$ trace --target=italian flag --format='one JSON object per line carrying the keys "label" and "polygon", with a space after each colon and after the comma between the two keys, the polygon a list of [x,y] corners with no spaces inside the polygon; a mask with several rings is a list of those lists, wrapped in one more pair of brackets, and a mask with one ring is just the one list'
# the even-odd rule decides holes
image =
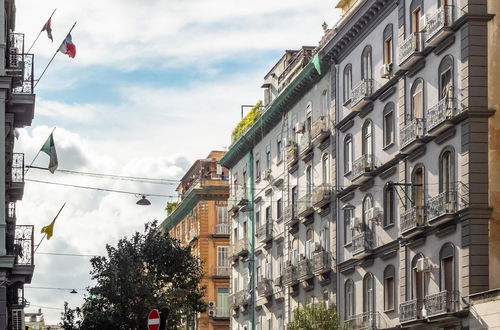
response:
{"label": "italian flag", "polygon": [[55,172],[58,166],[58,162],[56,150],[53,138],[53,133],[51,133],[49,137],[44,144],[41,149],[41,152],[43,152],[50,156],[49,164],[48,168],[51,173]]}

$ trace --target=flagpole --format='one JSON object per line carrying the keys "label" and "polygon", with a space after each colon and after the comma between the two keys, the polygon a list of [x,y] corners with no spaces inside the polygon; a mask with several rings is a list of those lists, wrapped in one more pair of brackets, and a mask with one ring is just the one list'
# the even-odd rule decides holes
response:
{"label": "flagpole", "polygon": [[[43,27],[42,29],[39,33],[35,40],[34,40],[32,44],[26,53],[29,53],[30,51],[33,47],[37,41],[44,30]],[[51,19],[55,12],[56,12],[57,8],[52,12],[52,13],[49,18],[46,22],[47,22]],[[45,28],[45,25],[44,26]]]}
{"label": "flagpole", "polygon": [[[26,174],[29,170],[39,155],[41,151],[41,147],[33,159],[29,166],[28,165],[25,171],[24,174],[25,176]],[[51,132],[49,136],[50,137],[51,133],[52,135],[56,128],[56,125]],[[42,146],[43,148],[43,145]]]}
{"label": "flagpole", "polygon": [[[33,253],[35,253],[41,244],[44,239],[46,238],[47,234],[48,233],[44,233],[44,235],[36,247]],[[66,201],[62,206],[60,210],[58,212],[53,221],[55,222],[55,221],[61,212],[64,207],[65,207],[66,203]]]}
{"label": "flagpole", "polygon": [[66,38],[72,31],[77,23],[78,22],[75,22],[69,31],[65,36],[63,40],[58,47],[55,52],[51,59],[47,65],[44,69],[39,78],[37,79],[35,84],[33,88],[34,89],[37,85],[52,62],[57,54],[59,53],[59,50],[62,45],[66,39]]}

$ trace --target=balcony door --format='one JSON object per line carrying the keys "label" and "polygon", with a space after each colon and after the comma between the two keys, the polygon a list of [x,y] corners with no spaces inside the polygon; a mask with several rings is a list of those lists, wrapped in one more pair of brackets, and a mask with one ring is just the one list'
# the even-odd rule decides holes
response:
{"label": "balcony door", "polygon": [[313,188],[313,182],[312,171],[312,167],[310,166],[309,165],[306,169],[306,194],[307,196],[311,196]]}
{"label": "balcony door", "polygon": [[452,312],[455,302],[455,298],[453,294],[455,287],[455,275],[454,252],[455,248],[453,244],[447,243],[441,248],[440,255],[441,264],[440,267],[441,271],[440,286],[440,291],[447,291],[446,307],[448,312]]}
{"label": "balcony door", "polygon": [[372,324],[374,320],[375,305],[374,296],[374,282],[372,274],[368,272],[365,276],[363,280],[363,309],[364,315],[363,319],[365,327],[371,328]]}
{"label": "balcony door", "polygon": [[362,57],[362,80],[370,80],[373,78],[372,59],[372,50],[370,46],[368,46],[363,50]]}
{"label": "balcony door", "polygon": [[425,204],[424,183],[424,171],[423,167],[419,167],[414,170],[412,181],[412,185],[413,193],[412,195],[413,199],[413,206],[415,210],[415,215],[417,224],[423,224],[423,209]]}
{"label": "balcony door", "polygon": [[411,298],[416,300],[416,312],[417,312],[416,316],[420,318],[422,315],[422,311],[423,303],[425,296],[425,286],[424,279],[425,281],[424,272],[418,270],[417,265],[418,261],[424,257],[421,255],[417,255],[412,262],[412,290],[411,294],[412,294]]}
{"label": "balcony door", "polygon": [[413,86],[412,91],[411,98],[411,119],[420,119],[424,117],[423,114],[423,105],[424,101],[423,94],[423,84],[422,80],[418,80]]}
{"label": "balcony door", "polygon": [[229,315],[229,289],[227,288],[217,288],[216,314],[217,316],[228,317]]}
{"label": "balcony door", "polygon": [[372,128],[372,122],[369,120],[364,123],[362,130],[362,150],[363,156],[365,156],[367,161],[367,165],[372,165],[368,162],[370,162],[372,154],[373,143]]}
{"label": "balcony door", "polygon": [[310,229],[306,232],[305,252],[305,257],[310,260],[312,258],[312,254],[314,247],[313,235],[313,231],[314,230]]}

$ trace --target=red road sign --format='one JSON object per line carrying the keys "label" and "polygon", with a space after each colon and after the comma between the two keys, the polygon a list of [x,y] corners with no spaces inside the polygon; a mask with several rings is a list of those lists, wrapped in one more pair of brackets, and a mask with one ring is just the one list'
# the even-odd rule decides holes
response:
{"label": "red road sign", "polygon": [[148,316],[148,329],[151,330],[159,330],[160,326],[160,315],[158,311],[159,310],[154,309],[152,310],[151,310]]}

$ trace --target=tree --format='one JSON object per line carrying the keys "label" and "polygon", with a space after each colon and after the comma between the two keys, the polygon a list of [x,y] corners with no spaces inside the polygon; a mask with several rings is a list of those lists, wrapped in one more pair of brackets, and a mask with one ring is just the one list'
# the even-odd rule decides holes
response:
{"label": "tree", "polygon": [[144,233],[137,233],[129,239],[125,237],[118,242],[117,247],[106,246],[107,256],[103,257],[95,257],[91,259],[92,269],[90,273],[96,285],[88,289],[89,296],[85,298],[84,303],[81,309],[82,315],[81,329],[144,329],[147,324],[147,316],[150,310],[168,307],[170,311],[167,329],[175,329],[182,319],[188,318],[195,313],[202,312],[206,309],[205,303],[201,300],[204,294],[204,288],[198,287],[203,275],[200,264],[200,260],[191,254],[191,248],[182,246],[178,240],[171,238],[168,234],[158,230],[156,222],[145,224]]}
{"label": "tree", "polygon": [[75,330],[80,329],[81,323],[81,313],[79,308],[73,309],[69,308],[68,302],[64,302],[64,312],[60,314],[62,315],[60,320],[63,321],[58,324],[64,329],[67,330]]}
{"label": "tree", "polygon": [[311,304],[295,309],[294,314],[294,320],[287,325],[287,330],[330,330],[343,329],[339,324],[339,322],[336,311],[336,307],[333,305],[328,308],[321,303],[314,303],[316,304]]}

